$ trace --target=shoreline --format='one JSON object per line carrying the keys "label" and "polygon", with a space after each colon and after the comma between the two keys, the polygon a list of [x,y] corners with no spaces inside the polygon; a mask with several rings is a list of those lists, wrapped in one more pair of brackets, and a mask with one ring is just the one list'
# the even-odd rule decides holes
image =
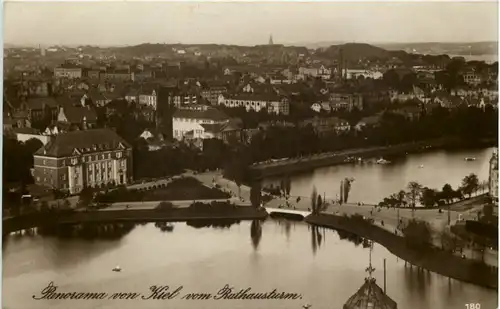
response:
{"label": "shoreline", "polygon": [[194,220],[262,220],[268,217],[268,213],[263,209],[257,209],[247,206],[236,206],[234,209],[222,212],[212,212],[194,211],[187,208],[176,209],[169,211],[163,211],[155,209],[137,209],[106,211],[97,211],[66,213],[57,215],[49,213],[39,214],[34,214],[9,218],[3,220],[3,235],[7,235],[14,232],[46,225],[52,225],[90,223],[109,223],[132,222],[180,222]]}
{"label": "shoreline", "polygon": [[372,147],[356,149],[351,149],[334,152],[318,154],[304,158],[291,158],[281,161],[250,166],[250,170],[254,178],[259,179],[277,176],[285,174],[291,174],[310,171],[318,168],[346,164],[351,164],[345,161],[350,157],[372,158],[400,156],[408,154],[428,151],[466,147],[491,147],[496,145],[494,140],[482,140],[473,142],[455,138],[451,138],[443,139],[439,139],[385,146]]}
{"label": "shoreline", "polygon": [[360,224],[349,218],[325,214],[311,215],[305,218],[305,222],[312,225],[322,227],[346,231],[371,240],[385,247],[388,251],[409,263],[413,265],[444,276],[454,279],[490,289],[498,289],[498,269],[479,262],[460,258],[448,252],[436,248],[424,253],[419,249],[408,247],[404,237],[397,236],[379,227],[369,224]]}

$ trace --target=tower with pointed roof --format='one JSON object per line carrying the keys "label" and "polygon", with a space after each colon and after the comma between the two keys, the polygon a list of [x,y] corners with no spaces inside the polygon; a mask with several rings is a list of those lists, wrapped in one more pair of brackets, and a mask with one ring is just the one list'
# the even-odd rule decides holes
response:
{"label": "tower with pointed roof", "polygon": [[397,303],[385,294],[384,290],[376,284],[376,279],[372,277],[372,273],[376,270],[372,265],[372,259],[373,243],[374,242],[370,241],[369,258],[369,265],[365,271],[369,274],[366,278],[364,283],[358,291],[348,299],[346,303],[344,304],[343,309],[397,309]]}
{"label": "tower with pointed roof", "polygon": [[268,45],[274,45],[273,40],[273,38],[272,33],[270,36]]}

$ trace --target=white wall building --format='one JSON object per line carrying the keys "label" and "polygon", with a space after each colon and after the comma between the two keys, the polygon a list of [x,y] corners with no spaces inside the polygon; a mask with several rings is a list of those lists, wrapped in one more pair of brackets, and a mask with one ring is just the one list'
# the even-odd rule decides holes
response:
{"label": "white wall building", "polygon": [[175,112],[172,118],[173,137],[178,140],[183,140],[184,138],[201,139],[210,138],[213,136],[206,135],[205,127],[201,125],[210,125],[223,124],[229,120],[228,116],[216,109],[206,106],[199,106],[189,109],[180,109]]}

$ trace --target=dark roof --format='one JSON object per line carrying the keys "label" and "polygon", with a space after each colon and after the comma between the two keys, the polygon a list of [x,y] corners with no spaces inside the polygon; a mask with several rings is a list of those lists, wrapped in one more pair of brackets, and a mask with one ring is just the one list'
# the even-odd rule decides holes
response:
{"label": "dark roof", "polygon": [[43,147],[36,152],[35,155],[57,157],[65,157],[72,156],[75,149],[81,153],[93,153],[105,150],[114,150],[119,147],[120,143],[126,148],[130,148],[130,145],[114,131],[109,129],[94,129],[90,130],[74,131],[57,135],[56,137]]}
{"label": "dark roof", "polygon": [[6,125],[6,124],[9,125],[9,124],[11,125],[16,124],[16,121],[13,119],[8,117],[4,117],[3,120],[3,124]]}
{"label": "dark roof", "polygon": [[41,98],[32,98],[27,100],[26,105],[28,108],[34,110],[43,109],[44,106],[48,107],[53,108],[57,107],[58,103],[57,102],[54,98],[50,97],[43,97]]}
{"label": "dark roof", "polygon": [[374,279],[366,279],[365,283],[361,287],[355,294],[351,296],[345,304],[344,303],[343,309],[365,308],[380,309],[397,309],[397,303],[384,293],[384,291],[376,284]]}
{"label": "dark roof", "polygon": [[66,105],[62,107],[65,115],[69,123],[82,123],[84,119],[84,117],[87,122],[93,122],[97,121],[97,116],[95,110],[90,107],[75,106],[68,104],[66,104]]}
{"label": "dark roof", "polygon": [[15,128],[12,130],[14,133],[27,134],[40,134],[40,131],[34,128],[26,127],[24,128]]}
{"label": "dark roof", "polygon": [[106,100],[106,98],[103,94],[98,91],[90,91],[87,93],[87,97],[94,102],[105,100]]}
{"label": "dark roof", "polygon": [[221,121],[226,120],[229,118],[227,115],[220,111],[216,109],[212,108],[208,108],[208,109],[203,111],[195,110],[178,110],[174,113],[173,118],[184,118],[203,119],[207,119],[217,121]]}
{"label": "dark roof", "polygon": [[201,124],[201,125],[205,130],[206,131],[214,133],[218,133],[222,131],[223,124],[215,123],[217,124]]}
{"label": "dark roof", "polygon": [[229,99],[251,101],[278,101],[280,100],[279,96],[271,94],[255,93],[240,93],[238,94],[228,94],[224,95],[225,97]]}

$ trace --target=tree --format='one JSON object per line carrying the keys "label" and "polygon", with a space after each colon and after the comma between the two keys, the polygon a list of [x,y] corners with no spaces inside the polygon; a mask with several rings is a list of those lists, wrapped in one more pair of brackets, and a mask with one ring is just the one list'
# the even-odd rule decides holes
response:
{"label": "tree", "polygon": [[29,139],[23,144],[28,152],[33,155],[36,151],[42,147],[43,147],[43,144],[39,139],[33,138]]}
{"label": "tree", "polygon": [[174,207],[172,203],[171,202],[161,201],[155,208],[155,210],[163,212],[165,212],[173,210]]}
{"label": "tree", "polygon": [[287,177],[285,180],[285,196],[287,200],[290,195],[291,189],[291,181],[290,177]]}
{"label": "tree", "polygon": [[424,221],[419,221],[412,218],[408,223],[403,229],[403,233],[409,244],[419,247],[423,247],[427,246],[432,243],[432,235],[430,227],[428,223]]}
{"label": "tree", "polygon": [[445,184],[442,189],[441,194],[442,197],[448,204],[453,197],[454,193],[454,191],[450,184]]}
{"label": "tree", "polygon": [[318,195],[317,200],[317,202],[316,206],[318,210],[318,212],[322,210],[323,205],[323,201],[321,195]]}
{"label": "tree", "polygon": [[312,213],[314,214],[318,214],[317,207],[317,202],[318,196],[317,191],[315,186],[314,185],[311,195],[311,201]]}
{"label": "tree", "polygon": [[43,212],[48,212],[49,210],[49,206],[47,201],[42,201],[41,204],[40,211]]}
{"label": "tree", "polygon": [[260,207],[261,201],[261,183],[257,181],[253,183],[250,190],[250,200],[253,207],[258,208]]}
{"label": "tree", "polygon": [[79,199],[78,203],[80,207],[88,207],[92,201],[93,199],[93,191],[90,187],[85,187],[80,193],[79,195]]}
{"label": "tree", "polygon": [[420,197],[420,202],[426,207],[432,207],[436,204],[437,200],[437,191],[433,189],[427,188],[429,187],[425,187],[422,189],[422,193]]}
{"label": "tree", "polygon": [[343,196],[344,200],[341,202],[347,203],[349,195],[351,189],[351,185],[354,180],[353,178],[345,178],[343,182],[343,191],[344,189]]}
{"label": "tree", "polygon": [[452,251],[456,248],[454,238],[448,231],[444,230],[440,232],[439,235],[441,242],[441,248],[444,250],[448,251]]}
{"label": "tree", "polygon": [[483,221],[487,222],[491,222],[495,220],[494,217],[494,211],[493,206],[492,204],[488,204],[483,206]]}
{"label": "tree", "polygon": [[467,194],[470,198],[473,193],[476,192],[479,187],[479,180],[476,174],[472,173],[467,176],[464,177],[462,181],[461,190],[464,194]]}
{"label": "tree", "polygon": [[394,197],[397,202],[397,206],[401,207],[405,207],[407,204],[406,198],[407,196],[406,192],[404,190],[400,190]]}
{"label": "tree", "polygon": [[407,194],[410,205],[413,208],[415,208],[417,200],[419,200],[422,190],[422,185],[416,182],[412,181],[413,182],[409,182],[407,187],[409,191],[408,192]]}
{"label": "tree", "polygon": [[71,207],[71,204],[68,199],[64,199],[62,206],[63,204],[63,208],[67,209]]}

